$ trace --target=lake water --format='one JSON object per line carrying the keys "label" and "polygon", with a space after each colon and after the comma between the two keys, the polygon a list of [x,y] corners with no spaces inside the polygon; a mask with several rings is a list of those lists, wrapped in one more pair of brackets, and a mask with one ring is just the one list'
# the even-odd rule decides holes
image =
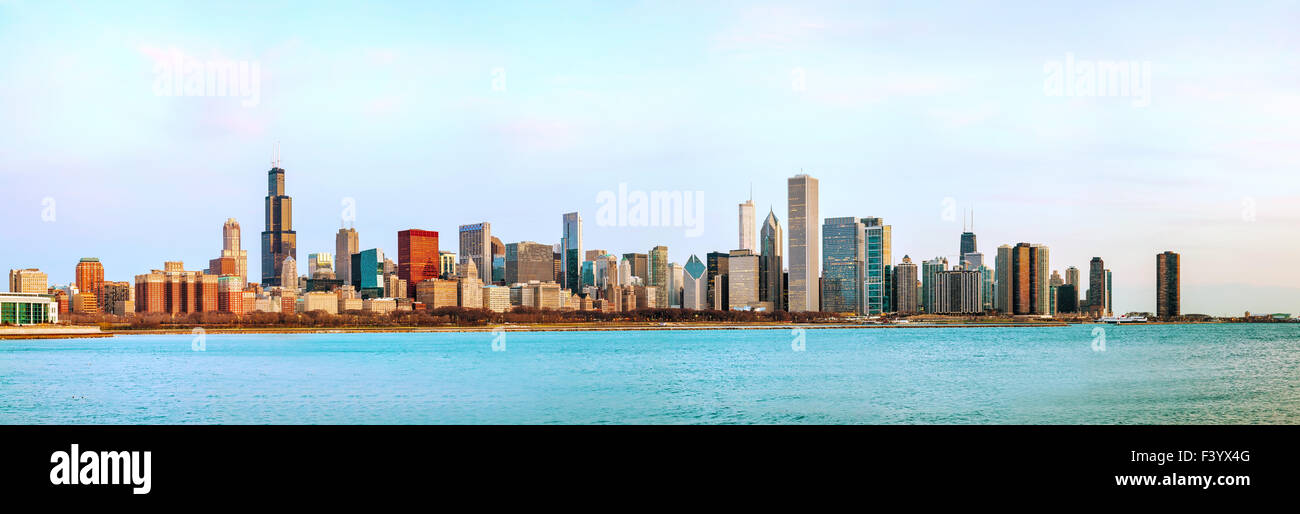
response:
{"label": "lake water", "polygon": [[98,339],[0,341],[0,424],[590,424],[599,423],[926,424],[1219,424],[1300,422],[1300,325],[1241,324],[1221,325],[1077,326],[1029,328],[959,328],[543,332],[471,333],[273,335],[207,335],[200,352],[192,336],[137,335]]}

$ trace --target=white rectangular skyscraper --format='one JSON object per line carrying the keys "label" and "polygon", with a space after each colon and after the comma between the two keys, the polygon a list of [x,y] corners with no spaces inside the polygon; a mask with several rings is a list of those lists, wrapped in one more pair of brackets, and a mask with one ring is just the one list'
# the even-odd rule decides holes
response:
{"label": "white rectangular skyscraper", "polygon": [[757,252],[755,233],[755,209],[752,199],[740,204],[739,205],[739,246],[736,248]]}

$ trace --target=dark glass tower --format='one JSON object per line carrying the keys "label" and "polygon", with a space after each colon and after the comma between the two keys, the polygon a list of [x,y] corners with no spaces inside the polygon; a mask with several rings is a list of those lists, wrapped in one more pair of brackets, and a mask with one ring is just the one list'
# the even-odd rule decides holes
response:
{"label": "dark glass tower", "polygon": [[268,194],[265,199],[265,229],[262,233],[262,259],[261,263],[262,277],[261,283],[265,286],[281,286],[282,267],[285,258],[293,258],[296,262],[296,234],[292,228],[292,199],[285,194],[285,170],[279,167],[277,163],[268,173]]}
{"label": "dark glass tower", "polygon": [[959,264],[967,254],[977,252],[976,237],[975,233],[967,231],[961,234],[960,243],[960,253],[958,257]]}

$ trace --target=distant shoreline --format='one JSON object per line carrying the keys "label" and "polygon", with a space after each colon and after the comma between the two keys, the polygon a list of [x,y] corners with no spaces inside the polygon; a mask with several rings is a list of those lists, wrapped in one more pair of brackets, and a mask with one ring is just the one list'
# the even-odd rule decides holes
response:
{"label": "distant shoreline", "polygon": [[[64,327],[7,327],[0,330],[0,340],[100,338],[122,335],[191,335],[197,327],[206,334],[235,335],[281,334],[285,335],[344,334],[457,333],[479,333],[500,330],[514,332],[654,331],[659,330],[775,330],[801,328],[806,329],[896,329],[955,328],[1056,328],[1074,325],[1116,325],[1092,321],[1042,321],[1038,322],[915,322],[903,324],[839,323],[709,322],[687,322],[577,323],[532,324],[524,323],[512,323],[476,326],[456,326],[336,327],[206,327],[199,325],[181,328],[135,329],[103,329],[95,325]],[[1250,324],[1198,321],[1123,323],[1130,326],[1155,325]]]}

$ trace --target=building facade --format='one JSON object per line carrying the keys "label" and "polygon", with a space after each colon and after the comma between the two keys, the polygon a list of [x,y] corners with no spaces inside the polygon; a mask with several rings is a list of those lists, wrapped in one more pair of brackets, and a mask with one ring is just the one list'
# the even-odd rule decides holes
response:
{"label": "building facade", "polygon": [[787,256],[789,270],[788,287],[788,310],[792,312],[820,311],[819,296],[819,281],[821,276],[819,196],[818,189],[818,180],[806,174],[800,174],[788,179],[789,252]]}
{"label": "building facade", "polygon": [[262,233],[262,251],[261,268],[262,284],[266,286],[279,286],[283,273],[282,265],[285,259],[291,257],[296,259],[296,233],[293,229],[292,216],[292,198],[286,195],[285,170],[280,168],[277,160],[268,172],[268,193],[265,199],[265,229]]}
{"label": "building facade", "polygon": [[[434,279],[440,276],[441,259],[439,249],[439,233],[435,231],[411,229],[398,232],[398,254],[397,277],[406,282],[407,290],[398,296],[414,298],[416,294],[415,285],[428,279]],[[462,230],[462,240],[465,235]]]}
{"label": "building facade", "polygon": [[1156,256],[1156,315],[1161,318],[1168,318],[1180,316],[1180,254],[1170,251],[1166,251]]}

